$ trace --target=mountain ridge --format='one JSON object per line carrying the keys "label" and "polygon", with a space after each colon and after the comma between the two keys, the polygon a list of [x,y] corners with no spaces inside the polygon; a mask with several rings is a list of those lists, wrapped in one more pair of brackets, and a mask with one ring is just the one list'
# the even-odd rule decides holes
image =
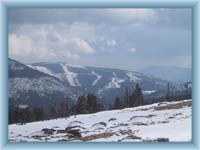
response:
{"label": "mountain ridge", "polygon": [[188,82],[192,81],[192,68],[187,68],[175,66],[149,66],[151,67],[147,67],[139,70],[138,71],[148,76],[156,77],[161,79],[171,81],[169,82],[180,83]]}
{"label": "mountain ridge", "polygon": [[[82,92],[87,92],[95,94],[100,100],[103,104],[108,105],[114,102],[116,97],[120,97],[124,89],[128,88],[129,92],[132,92],[135,88],[136,83],[139,83],[141,87],[144,92],[144,96],[149,95],[160,97],[165,93],[166,87],[168,82],[157,78],[146,76],[141,73],[133,71],[129,71],[121,69],[113,69],[102,67],[81,66],[73,65],[62,62],[45,62],[41,63],[27,64],[27,65],[11,59],[9,59],[10,62],[14,62],[21,66],[21,70],[15,70],[15,68],[9,68],[9,81],[11,89],[10,91],[16,91],[16,89],[22,93],[17,92],[19,95],[23,95],[25,90],[25,93],[31,92],[38,93],[37,95],[46,94],[49,98],[48,91],[52,97],[54,97],[53,101],[57,101],[53,94],[51,93],[57,92],[60,88],[62,95],[66,98],[67,96],[75,102]],[[36,74],[42,81],[38,80],[30,77]],[[52,86],[57,88],[50,91],[47,90],[52,87],[48,84],[52,82]],[[26,79],[23,75],[24,71],[27,75]],[[16,92],[15,92],[10,94],[12,98]],[[41,79],[41,75],[48,79]],[[26,100],[20,100],[24,103],[26,103]],[[36,86],[41,88],[30,88]],[[39,99],[43,99],[43,97],[36,97]],[[17,73],[18,71],[20,75],[18,78]],[[61,98],[62,103],[65,99]],[[34,94],[31,94],[27,96],[34,95]],[[58,84],[60,86],[54,86]],[[27,71],[31,73],[26,73]],[[32,86],[32,82],[34,83]]]}
{"label": "mountain ridge", "polygon": [[34,107],[38,107],[42,106],[44,107],[55,104],[55,102],[59,103],[63,102],[70,101],[76,97],[76,92],[75,92],[70,88],[72,87],[66,87],[59,79],[39,71],[33,69],[15,60],[11,59],[9,59],[9,93],[9,97],[10,105],[24,104],[28,104],[30,106]]}
{"label": "mountain ridge", "polygon": [[67,63],[61,62],[55,62],[51,63],[39,63],[29,64],[29,66],[36,70],[44,72],[54,76],[58,78],[63,81],[66,85],[68,85],[81,88],[86,91],[91,92],[102,98],[106,101],[114,101],[115,98],[120,96],[121,90],[127,87],[130,89],[130,92],[134,90],[136,83],[140,83],[141,87],[146,91],[154,91],[165,90],[167,82],[163,80],[156,78],[146,76],[141,73],[135,71],[131,71],[120,69],[113,69],[102,67],[81,66],[73,65]]}

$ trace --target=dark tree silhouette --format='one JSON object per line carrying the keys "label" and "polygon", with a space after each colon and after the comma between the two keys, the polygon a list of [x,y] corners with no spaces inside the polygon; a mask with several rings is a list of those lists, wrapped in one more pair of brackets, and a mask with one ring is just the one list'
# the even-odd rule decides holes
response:
{"label": "dark tree silhouette", "polygon": [[36,107],[34,108],[33,109],[33,113],[35,121],[44,120],[44,112],[42,107],[40,108],[41,107]]}
{"label": "dark tree silhouette", "polygon": [[127,86],[125,89],[124,95],[125,107],[130,107],[129,95],[129,91]]}
{"label": "dark tree silhouette", "polygon": [[141,87],[140,89],[138,82],[136,85],[136,88],[134,92],[135,98],[135,106],[138,106],[143,105],[143,95]]}
{"label": "dark tree silhouette", "polygon": [[122,107],[122,103],[120,102],[120,98],[118,96],[115,100],[114,105],[114,109],[121,109]]}
{"label": "dark tree silhouette", "polygon": [[93,94],[89,94],[88,92],[87,99],[87,109],[89,113],[94,113],[102,110],[102,107],[100,103],[98,103],[97,97]]}
{"label": "dark tree silhouette", "polygon": [[166,99],[167,100],[169,101],[170,99],[170,86],[168,82],[167,86]]}
{"label": "dark tree silhouette", "polygon": [[78,100],[75,107],[76,111],[76,114],[87,114],[88,113],[87,106],[88,108],[87,104],[87,100],[86,96],[80,96],[78,99]]}

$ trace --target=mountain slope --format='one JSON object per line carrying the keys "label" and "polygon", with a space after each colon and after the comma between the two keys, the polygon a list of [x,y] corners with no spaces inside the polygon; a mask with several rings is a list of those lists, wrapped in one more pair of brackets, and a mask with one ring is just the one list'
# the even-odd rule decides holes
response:
{"label": "mountain slope", "polygon": [[23,125],[13,124],[8,126],[9,130],[8,138],[10,142],[17,142],[21,141],[26,142],[34,142],[32,141],[41,142],[59,142],[79,141],[110,142],[128,142],[155,141],[184,142],[190,142],[192,137],[192,100],[183,100],[185,101],[173,102],[167,102],[157,103],[150,105],[143,106],[132,108],[128,108],[120,110],[104,111],[92,114],[79,115],[75,116],[71,116],[67,118],[61,118],[53,120],[42,121],[30,123]]}
{"label": "mountain slope", "polygon": [[9,96],[10,104],[26,104],[30,106],[30,107],[35,106],[42,106],[46,107],[50,105],[54,105],[56,103],[66,102],[68,100],[72,100],[75,95],[70,87],[65,86],[59,79],[52,76],[48,74],[43,73],[29,67],[17,61],[10,59],[9,60]]}
{"label": "mountain slope", "polygon": [[135,87],[135,83],[140,83],[141,86],[144,91],[165,91],[167,82],[163,80],[161,80],[157,78],[149,77],[137,72],[117,69],[100,68],[94,67],[82,66],[78,66],[70,65],[66,63],[61,62],[59,63],[37,63],[29,65],[31,67],[36,70],[46,73],[57,78],[67,85],[80,88],[96,94],[107,102],[107,103],[113,101],[117,96],[121,96],[121,90],[128,86],[129,89],[131,93]]}

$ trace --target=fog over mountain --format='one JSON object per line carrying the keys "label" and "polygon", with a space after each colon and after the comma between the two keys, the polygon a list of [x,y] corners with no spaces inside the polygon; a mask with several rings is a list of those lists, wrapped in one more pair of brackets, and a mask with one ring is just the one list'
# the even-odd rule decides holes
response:
{"label": "fog over mountain", "polygon": [[191,68],[187,68],[172,66],[150,66],[152,67],[147,67],[139,70],[140,72],[145,74],[146,75],[156,77],[161,79],[170,81],[176,83],[181,83],[188,82],[192,81],[192,70]]}

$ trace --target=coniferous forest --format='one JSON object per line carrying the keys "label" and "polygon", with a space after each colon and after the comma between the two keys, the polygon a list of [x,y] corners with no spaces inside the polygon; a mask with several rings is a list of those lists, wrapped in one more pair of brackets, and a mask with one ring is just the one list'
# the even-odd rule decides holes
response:
{"label": "coniferous forest", "polygon": [[85,92],[83,95],[79,96],[75,103],[73,104],[69,103],[66,99],[66,103],[56,104],[55,102],[54,105],[47,109],[43,107],[39,107],[29,108],[28,106],[24,105],[9,106],[9,124],[17,123],[22,124],[24,124],[28,122],[40,121],[59,118],[65,117],[67,120],[67,117],[73,115],[75,116],[81,114],[87,114],[99,112],[105,110],[110,110],[121,109],[125,108],[134,107],[150,104],[155,102],[170,101],[176,101],[186,99],[191,99],[191,88],[188,88],[185,95],[175,96],[173,94],[173,89],[169,87],[171,86],[168,84],[166,91],[166,95],[162,97],[152,99],[155,101],[144,101],[142,90],[139,84],[136,84],[135,89],[134,91],[130,91],[127,87],[124,89],[124,93],[121,94],[121,97],[116,97],[113,104],[110,104],[108,108],[106,109],[104,105],[99,101],[98,97],[93,94]]}

